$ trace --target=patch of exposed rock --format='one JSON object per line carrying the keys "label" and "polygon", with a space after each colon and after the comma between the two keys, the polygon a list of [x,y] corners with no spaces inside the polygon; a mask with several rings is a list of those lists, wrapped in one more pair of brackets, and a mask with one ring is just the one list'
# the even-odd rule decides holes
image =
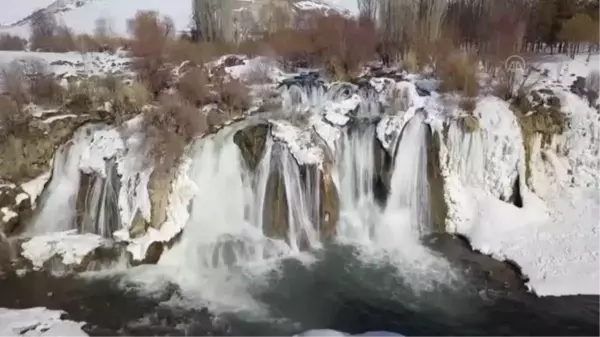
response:
{"label": "patch of exposed rock", "polygon": [[26,126],[14,130],[3,138],[0,142],[0,179],[18,184],[31,180],[50,170],[52,158],[58,147],[67,142],[78,128],[88,123],[103,122],[110,122],[110,115],[100,112],[92,112],[75,116],[67,115],[54,118],[50,121],[41,119],[32,119]]}
{"label": "patch of exposed rock", "polygon": [[270,124],[259,124],[250,126],[236,132],[233,139],[235,143],[239,148],[243,159],[247,166],[251,171],[255,171],[263,157],[267,139],[270,129]]}
{"label": "patch of exposed rock", "polygon": [[0,235],[4,234],[8,236],[14,232],[31,216],[32,210],[32,205],[30,196],[21,188],[16,186],[6,184],[8,185],[0,185]]}

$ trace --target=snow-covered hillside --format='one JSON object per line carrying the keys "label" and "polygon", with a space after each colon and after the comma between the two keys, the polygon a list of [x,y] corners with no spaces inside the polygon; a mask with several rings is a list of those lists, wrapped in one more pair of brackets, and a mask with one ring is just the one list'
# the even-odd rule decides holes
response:
{"label": "snow-covered hillside", "polygon": [[[127,20],[133,17],[139,10],[152,10],[169,17],[173,20],[176,30],[180,31],[187,30],[191,21],[192,5],[192,0],[130,0],[126,1],[114,0],[58,0],[54,1],[48,0],[33,0],[31,1],[22,1],[17,4],[16,9],[0,13],[0,33],[8,33],[26,38],[29,36],[30,15],[36,11],[42,9],[55,15],[59,22],[73,29],[75,33],[84,33],[93,34],[97,19],[105,19],[110,31],[116,35],[127,35]],[[326,11],[347,12],[349,7],[353,11],[353,6],[348,6],[347,0],[295,0],[294,6],[299,10],[319,10]],[[239,8],[248,8],[261,3],[263,0],[239,0]]]}

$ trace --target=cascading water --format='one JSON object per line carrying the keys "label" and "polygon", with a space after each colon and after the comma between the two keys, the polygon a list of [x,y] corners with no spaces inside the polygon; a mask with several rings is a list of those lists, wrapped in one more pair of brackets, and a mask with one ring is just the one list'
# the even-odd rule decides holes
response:
{"label": "cascading water", "polygon": [[[244,169],[239,149],[233,141],[236,129],[230,129],[198,141],[193,145],[191,154],[193,161],[189,174],[192,181],[197,185],[198,192],[190,204],[190,216],[180,242],[162,257],[159,264],[174,265],[201,275],[207,271],[261,260],[282,254],[285,244],[281,244],[264,236],[261,222],[262,214],[256,210],[263,201],[257,196],[264,193],[263,188],[253,188],[251,173]],[[268,175],[261,171],[268,168],[261,162],[256,182],[257,186],[265,185],[265,180]]]}
{"label": "cascading water", "polygon": [[299,251],[311,247],[317,247],[319,242],[319,235],[313,224],[318,224],[319,204],[319,187],[318,189],[319,178],[315,171],[309,170],[305,175],[305,180],[302,181],[299,168],[295,160],[289,150],[285,145],[279,143],[275,145],[272,159],[275,164],[273,168],[278,169],[282,176],[285,189],[285,193],[287,204],[288,240],[293,251]]}
{"label": "cascading water", "polygon": [[418,113],[405,126],[395,146],[394,165],[391,181],[391,189],[384,213],[384,226],[380,226],[377,235],[380,241],[384,241],[392,245],[403,241],[407,237],[417,238],[431,230],[429,195],[429,185],[427,175],[427,135],[429,131],[423,120],[422,116]]}
{"label": "cascading water", "polygon": [[116,154],[116,147],[104,147],[108,143],[114,142],[112,138],[117,133],[112,129],[97,125],[88,125],[78,129],[72,139],[57,150],[53,160],[51,180],[42,194],[36,211],[25,230],[24,235],[38,235],[77,229],[81,232],[97,234],[104,237],[111,237],[113,231],[120,227],[120,218],[118,214],[118,204],[119,178],[116,171],[116,161],[108,158]]}
{"label": "cascading water", "polygon": [[111,237],[113,232],[120,228],[120,218],[118,212],[118,208],[119,178],[116,171],[115,160],[110,160],[106,162],[106,169],[107,175],[105,178],[94,176],[90,177],[91,181],[84,200],[85,204],[80,230],[85,233],[95,233],[107,238]]}
{"label": "cascading water", "polygon": [[374,157],[374,147],[376,140],[375,125],[368,125],[358,130],[348,130],[343,133],[338,143],[339,150],[336,165],[337,184],[339,191],[341,206],[340,222],[338,226],[338,234],[340,238],[354,241],[371,242],[374,238],[376,225],[378,224],[381,212],[381,208],[376,201],[374,191],[375,172]]}
{"label": "cascading water", "polygon": [[69,230],[77,228],[76,221],[76,209],[77,195],[80,184],[79,158],[87,145],[84,141],[82,132],[78,132],[72,140],[59,148],[56,153],[53,160],[53,169],[51,179],[49,183],[41,197],[39,206],[31,221],[26,228],[25,235],[38,235]]}

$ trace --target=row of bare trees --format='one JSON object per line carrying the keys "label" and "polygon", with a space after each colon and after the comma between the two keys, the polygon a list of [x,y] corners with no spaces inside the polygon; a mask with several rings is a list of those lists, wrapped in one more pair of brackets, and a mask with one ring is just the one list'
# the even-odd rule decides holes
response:
{"label": "row of bare trees", "polygon": [[406,51],[415,43],[432,42],[442,37],[452,39],[455,43],[480,53],[497,54],[528,52],[560,52],[573,54],[583,48],[598,49],[598,22],[599,0],[451,0],[447,1],[429,0],[357,0],[362,19],[376,20],[381,39],[388,52]]}

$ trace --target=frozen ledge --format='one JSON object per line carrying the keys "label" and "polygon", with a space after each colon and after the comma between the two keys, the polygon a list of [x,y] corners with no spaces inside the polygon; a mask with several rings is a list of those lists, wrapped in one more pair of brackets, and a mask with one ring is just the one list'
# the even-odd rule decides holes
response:
{"label": "frozen ledge", "polygon": [[61,256],[62,262],[66,265],[80,264],[86,256],[104,243],[106,239],[94,234],[77,234],[76,229],[64,232],[53,233],[46,235],[36,236],[22,244],[23,256],[32,262],[34,269],[39,269],[43,268],[44,263],[55,256]]}
{"label": "frozen ledge", "polygon": [[66,320],[62,320],[61,317],[64,313],[63,311],[50,310],[42,307],[37,307],[26,309],[14,309],[0,308],[0,336],[88,336],[81,328],[86,323]]}

